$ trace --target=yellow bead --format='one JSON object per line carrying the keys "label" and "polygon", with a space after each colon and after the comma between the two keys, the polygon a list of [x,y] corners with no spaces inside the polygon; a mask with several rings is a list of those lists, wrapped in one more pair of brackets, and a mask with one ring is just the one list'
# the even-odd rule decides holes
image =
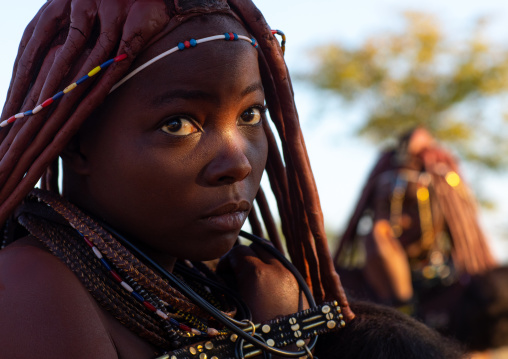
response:
{"label": "yellow bead", "polygon": [[91,77],[98,73],[101,69],[101,67],[99,66],[97,66],[88,73],[88,76]]}
{"label": "yellow bead", "polygon": [[74,89],[77,85],[76,83],[72,83],[72,84],[66,87],[63,91],[64,95],[65,94],[69,92]]}

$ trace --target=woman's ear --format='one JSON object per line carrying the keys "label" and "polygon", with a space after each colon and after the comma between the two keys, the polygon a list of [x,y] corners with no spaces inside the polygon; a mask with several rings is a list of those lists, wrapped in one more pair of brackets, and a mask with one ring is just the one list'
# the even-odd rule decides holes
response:
{"label": "woman's ear", "polygon": [[61,158],[66,166],[73,171],[78,174],[84,175],[88,174],[89,167],[87,159],[84,153],[82,152],[79,138],[79,134],[76,134],[67,145],[64,150],[61,154]]}

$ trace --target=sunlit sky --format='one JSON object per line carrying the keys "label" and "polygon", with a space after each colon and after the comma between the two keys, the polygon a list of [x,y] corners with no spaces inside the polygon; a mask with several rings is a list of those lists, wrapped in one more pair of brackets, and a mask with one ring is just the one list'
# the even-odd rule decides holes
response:
{"label": "sunlit sky", "polygon": [[[459,39],[463,34],[467,34],[476,19],[482,15],[490,18],[489,36],[497,41],[508,42],[508,6],[505,0],[445,0],[416,1],[412,0],[357,0],[353,1],[325,0],[302,1],[296,0],[253,0],[263,12],[271,27],[283,30],[288,37],[286,59],[290,72],[294,74],[307,68],[311,51],[314,46],[337,41],[353,46],[360,44],[365,38],[379,32],[399,29],[402,25],[401,12],[408,10],[425,11],[439,16],[445,32]],[[311,162],[320,194],[327,227],[331,232],[339,232],[347,221],[359,195],[366,176],[376,159],[378,148],[367,142],[353,136],[354,130],[362,121],[362,112],[342,107],[335,102],[318,94],[310,87],[295,81],[295,96]],[[2,55],[0,59],[0,100],[5,98],[19,41],[26,25],[44,2],[40,0],[4,1],[0,15],[0,30],[2,34]],[[508,261],[508,190],[503,186],[508,180],[507,175],[470,173],[464,172],[465,177],[471,181],[479,181],[486,196],[496,199],[505,197],[505,201],[499,201],[496,211],[482,211],[482,220],[496,255],[501,260]]]}

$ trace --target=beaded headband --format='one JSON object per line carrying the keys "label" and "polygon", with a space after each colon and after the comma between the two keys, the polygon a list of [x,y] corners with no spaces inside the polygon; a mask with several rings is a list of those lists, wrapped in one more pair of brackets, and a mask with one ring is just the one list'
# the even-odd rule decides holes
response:
{"label": "beaded headband", "polygon": [[[181,42],[176,46],[158,55],[134,70],[113,86],[109,93],[111,93],[131,78],[144,69],[161,59],[177,51],[182,51],[189,48],[194,47],[201,43],[217,40],[235,41],[240,40],[246,41],[256,48],[259,46],[256,40],[243,35],[239,35],[235,33],[223,33],[225,34],[211,36],[199,39],[191,39],[187,41]],[[44,108],[50,105],[99,72],[110,65],[115,62],[119,62],[127,58],[127,54],[122,54],[111,59],[96,67],[75,82],[69,85],[63,90],[39,104],[34,109],[16,114],[1,122],[0,123],[0,129],[12,123],[17,119],[37,114]],[[273,35],[277,34],[282,37],[281,47],[284,55],[286,38],[283,32],[279,30],[271,30]]]}
{"label": "beaded headband", "polygon": [[199,44],[211,41],[218,40],[235,41],[239,40],[243,40],[248,42],[256,48],[258,48],[258,44],[256,40],[243,35],[239,35],[235,33],[223,33],[225,34],[211,36],[199,39],[191,39],[187,41],[178,43],[178,45],[158,55],[145,63],[134,70],[113,86],[109,93],[111,93],[135,75],[154,63],[171,54],[178,51],[182,51],[189,48],[195,47]]}

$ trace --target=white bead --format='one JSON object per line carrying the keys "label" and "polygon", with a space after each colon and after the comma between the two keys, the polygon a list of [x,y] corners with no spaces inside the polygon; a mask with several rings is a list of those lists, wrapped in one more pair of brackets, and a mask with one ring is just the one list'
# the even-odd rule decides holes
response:
{"label": "white bead", "polygon": [[166,320],[168,319],[168,316],[163,312],[159,309],[157,309],[156,314],[162,318]]}
{"label": "white bead", "polygon": [[129,293],[133,292],[133,288],[129,286],[126,282],[122,281],[120,284],[129,292],[131,292]]}
{"label": "white bead", "polygon": [[0,123],[0,127],[4,127],[7,126],[8,122],[7,124],[7,120],[5,120]]}
{"label": "white bead", "polygon": [[19,113],[14,116],[16,119],[23,118],[24,117],[24,113]]}
{"label": "white bead", "polygon": [[39,105],[32,110],[32,114],[36,114],[37,113],[43,109],[42,105]]}
{"label": "white bead", "polygon": [[213,328],[208,328],[207,330],[207,334],[210,336],[216,336],[220,333],[219,332],[217,329]]}
{"label": "white bead", "polygon": [[98,249],[94,246],[93,248],[92,246],[92,249],[97,258],[101,259],[102,257],[102,255]]}

